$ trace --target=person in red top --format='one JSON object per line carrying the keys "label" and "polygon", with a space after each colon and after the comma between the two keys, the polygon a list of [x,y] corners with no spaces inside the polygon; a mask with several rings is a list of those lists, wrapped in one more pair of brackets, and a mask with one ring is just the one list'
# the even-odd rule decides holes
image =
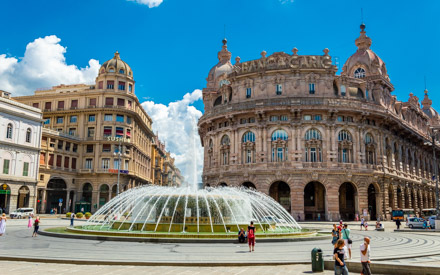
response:
{"label": "person in red top", "polygon": [[248,235],[249,251],[250,252],[254,251],[255,241],[255,230],[256,230],[253,224],[253,221],[251,221],[247,231]]}
{"label": "person in red top", "polygon": [[37,216],[34,222],[34,231],[32,237],[37,237],[37,235],[39,228],[40,222],[40,218],[41,217]]}

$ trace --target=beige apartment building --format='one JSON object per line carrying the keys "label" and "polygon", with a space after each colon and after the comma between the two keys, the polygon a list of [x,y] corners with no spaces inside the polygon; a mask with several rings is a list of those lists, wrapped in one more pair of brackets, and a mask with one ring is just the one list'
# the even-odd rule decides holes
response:
{"label": "beige apartment building", "polygon": [[270,55],[263,51],[259,59],[243,62],[236,56],[235,64],[231,64],[231,54],[224,39],[222,49],[218,54],[219,63],[210,70],[203,93],[205,112],[199,121],[199,131],[204,149],[204,161],[203,180],[205,186],[229,185],[251,187],[271,196],[287,209],[295,218],[315,220],[352,220],[360,217],[389,219],[393,209],[403,209],[408,213],[422,215],[435,207],[434,177],[435,171],[431,143],[432,126],[439,125],[439,115],[434,109],[426,91],[421,106],[418,98],[411,93],[407,102],[399,101],[392,93],[394,89],[383,60],[369,48],[373,41],[368,37],[362,23],[360,35],[355,41],[357,50],[345,63],[339,76],[327,48],[321,55],[299,55],[299,50],[294,47],[291,54],[276,52]]}
{"label": "beige apartment building", "polygon": [[117,174],[120,169],[120,192],[139,185],[154,183],[152,176],[153,163],[151,157],[155,136],[151,129],[152,121],[140,104],[135,94],[135,84],[132,71],[128,64],[121,60],[117,51],[113,58],[103,64],[100,69],[94,85],[59,85],[46,90],[39,90],[30,96],[15,97],[15,100],[43,110],[44,125],[41,147],[39,177],[37,195],[37,208],[42,213],[47,213],[55,207],[63,212],[84,210],[94,212],[117,194]]}

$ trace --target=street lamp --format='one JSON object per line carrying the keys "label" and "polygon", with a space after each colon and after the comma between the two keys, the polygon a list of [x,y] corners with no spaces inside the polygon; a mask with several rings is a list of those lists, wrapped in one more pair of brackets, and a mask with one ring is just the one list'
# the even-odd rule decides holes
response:
{"label": "street lamp", "polygon": [[116,195],[119,195],[120,191],[120,179],[121,161],[121,156],[126,154],[122,154],[121,149],[122,151],[122,139],[119,139],[118,149],[118,153],[114,152],[114,156],[118,156],[118,164],[117,181],[117,188]]}
{"label": "street lamp", "polygon": [[438,130],[438,128],[431,127],[432,131],[432,146],[433,154],[434,168],[435,178],[436,186],[435,184],[436,194],[436,216],[435,227],[436,231],[440,231],[440,212],[439,193],[439,188],[438,184],[439,184],[437,163],[436,154],[435,148],[436,142],[435,138]]}

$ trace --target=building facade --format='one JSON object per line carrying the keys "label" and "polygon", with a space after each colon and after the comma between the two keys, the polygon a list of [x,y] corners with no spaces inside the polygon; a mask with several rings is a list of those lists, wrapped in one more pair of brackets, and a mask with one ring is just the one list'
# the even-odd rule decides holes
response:
{"label": "building facade", "polygon": [[42,131],[42,114],[41,110],[29,106],[10,99],[10,94],[0,90],[0,130],[0,163],[1,167],[0,178],[0,207],[4,212],[9,213],[14,211],[18,208],[25,207],[30,207],[35,208],[36,204],[36,189],[38,170],[38,163],[40,146]]}
{"label": "building facade", "polygon": [[398,101],[392,93],[393,87],[382,59],[370,49],[372,41],[366,34],[365,25],[361,25],[360,35],[355,41],[358,50],[345,62],[341,74],[337,75],[338,68],[333,63],[328,49],[324,49],[322,55],[300,55],[295,47],[290,54],[279,52],[268,55],[264,50],[259,59],[245,62],[236,57],[235,64],[231,64],[231,54],[224,39],[222,49],[218,54],[219,63],[210,70],[203,93],[205,112],[199,121],[199,132],[204,150],[203,182],[205,186],[223,185],[252,187],[271,196],[287,209],[297,219],[350,220],[362,217],[390,219],[392,209],[406,209],[420,215],[423,209],[434,208],[435,197],[433,176],[435,172],[432,149],[429,143],[431,139],[431,127],[439,124],[439,118],[426,91],[421,107],[418,98],[411,93],[408,102]]}
{"label": "building facade", "polygon": [[152,121],[141,105],[135,94],[135,83],[132,71],[128,64],[121,60],[117,51],[113,58],[102,65],[97,76],[95,85],[59,85],[46,90],[36,91],[34,95],[14,98],[19,101],[43,111],[44,126],[39,163],[40,169],[37,194],[39,212],[46,213],[55,208],[59,211],[63,212],[84,210],[94,212],[116,195],[118,187],[118,169],[120,173],[119,187],[121,192],[136,186],[155,183],[152,177],[153,165],[152,154],[155,136],[151,129]]}

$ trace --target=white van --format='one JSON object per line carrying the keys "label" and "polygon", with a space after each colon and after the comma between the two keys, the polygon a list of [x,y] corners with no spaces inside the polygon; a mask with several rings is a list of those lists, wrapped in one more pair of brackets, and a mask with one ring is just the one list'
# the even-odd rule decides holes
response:
{"label": "white van", "polygon": [[17,219],[26,218],[30,216],[28,215],[34,215],[34,209],[32,208],[18,208],[17,210],[11,213],[10,214],[10,218],[19,218]]}

